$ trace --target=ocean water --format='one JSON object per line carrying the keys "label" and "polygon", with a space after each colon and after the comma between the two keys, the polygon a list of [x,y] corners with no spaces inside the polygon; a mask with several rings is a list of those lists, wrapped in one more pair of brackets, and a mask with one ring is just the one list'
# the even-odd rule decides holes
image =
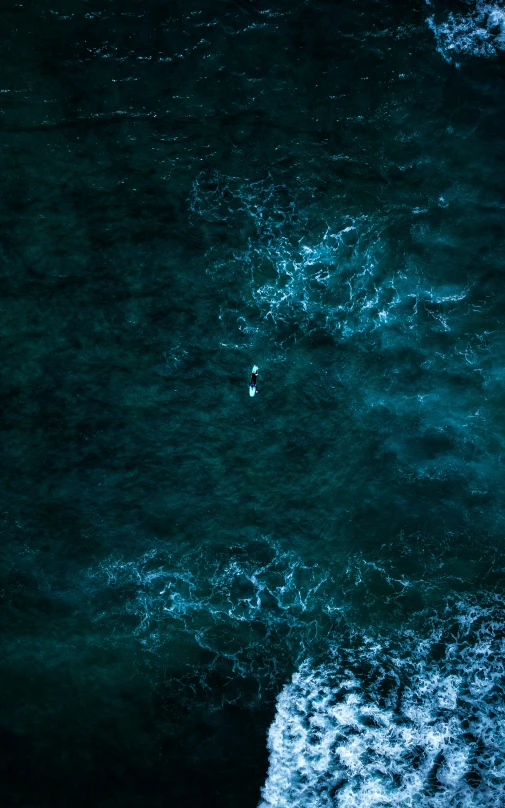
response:
{"label": "ocean water", "polygon": [[[7,0],[0,9],[4,44],[0,55],[1,377],[1,790],[6,808],[149,808],[199,806],[227,808],[498,808],[505,804],[505,417],[505,139],[505,5],[477,0],[441,2],[286,0]],[[259,365],[258,396],[248,397],[251,365]]]}

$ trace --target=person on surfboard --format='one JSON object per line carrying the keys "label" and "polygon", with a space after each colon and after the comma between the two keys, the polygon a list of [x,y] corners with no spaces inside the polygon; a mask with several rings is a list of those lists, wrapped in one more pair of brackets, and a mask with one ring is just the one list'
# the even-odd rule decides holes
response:
{"label": "person on surfboard", "polygon": [[252,369],[251,380],[250,379],[249,389],[250,395],[253,396],[258,391],[256,386],[259,369],[255,364]]}

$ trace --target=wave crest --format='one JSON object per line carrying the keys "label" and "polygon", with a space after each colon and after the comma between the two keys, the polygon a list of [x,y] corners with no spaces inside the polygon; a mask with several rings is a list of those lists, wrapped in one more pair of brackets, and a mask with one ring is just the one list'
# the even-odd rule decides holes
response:
{"label": "wave crest", "polygon": [[505,782],[505,750],[503,731],[505,724],[505,613],[501,600],[482,608],[475,604],[460,603],[448,611],[444,618],[431,621],[431,630],[425,640],[408,631],[394,643],[378,641],[368,637],[348,637],[327,664],[315,667],[305,662],[279,696],[276,717],[269,733],[270,767],[260,808],[359,808],[382,806],[441,808],[502,805]]}

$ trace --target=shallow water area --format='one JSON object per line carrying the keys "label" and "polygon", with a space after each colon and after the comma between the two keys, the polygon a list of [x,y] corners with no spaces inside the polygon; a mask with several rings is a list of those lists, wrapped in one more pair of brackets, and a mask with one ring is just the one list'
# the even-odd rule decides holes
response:
{"label": "shallow water area", "polygon": [[[0,58],[2,336],[2,625],[1,684],[7,698],[1,721],[2,779],[7,805],[35,808],[192,805],[276,808],[376,806],[497,806],[504,804],[503,689],[503,390],[505,353],[503,271],[503,9],[500,3],[353,3],[208,0],[196,3],[43,1],[11,4],[0,11],[6,42]],[[259,365],[258,395],[247,395],[251,366]]]}

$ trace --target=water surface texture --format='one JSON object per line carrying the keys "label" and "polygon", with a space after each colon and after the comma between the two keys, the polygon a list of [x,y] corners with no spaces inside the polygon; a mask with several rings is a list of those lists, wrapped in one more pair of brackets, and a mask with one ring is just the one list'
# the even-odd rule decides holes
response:
{"label": "water surface texture", "polygon": [[[498,808],[505,803],[505,548],[504,544],[505,380],[505,10],[500,3],[295,0],[8,0],[0,10],[1,252],[1,604],[1,786],[6,808],[190,808],[413,808]],[[257,397],[248,397],[248,377],[255,362],[260,368]]]}

